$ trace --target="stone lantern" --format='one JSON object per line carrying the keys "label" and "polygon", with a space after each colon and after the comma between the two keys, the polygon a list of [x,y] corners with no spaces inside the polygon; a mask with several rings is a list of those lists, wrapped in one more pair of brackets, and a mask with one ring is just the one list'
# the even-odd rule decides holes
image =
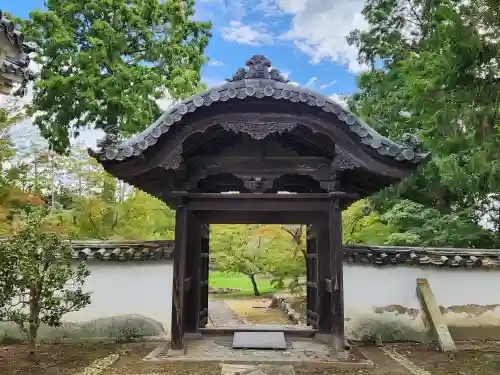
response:
{"label": "stone lantern", "polygon": [[21,84],[20,88],[16,94],[25,94],[27,82],[35,78],[35,74],[28,69],[30,59],[28,54],[35,51],[35,46],[31,44],[24,42],[23,34],[15,28],[14,22],[6,18],[0,9],[0,94],[7,95],[11,94],[13,87],[17,84]]}

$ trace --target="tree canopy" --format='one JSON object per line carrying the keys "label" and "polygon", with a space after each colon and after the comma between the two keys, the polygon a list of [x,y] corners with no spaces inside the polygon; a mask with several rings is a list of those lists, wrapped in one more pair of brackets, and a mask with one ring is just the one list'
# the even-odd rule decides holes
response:
{"label": "tree canopy", "polygon": [[48,0],[46,4],[46,10],[31,11],[29,20],[19,20],[27,39],[36,43],[40,47],[36,61],[41,64],[41,74],[35,85],[31,110],[36,124],[52,149],[58,152],[67,152],[70,138],[78,135],[82,129],[98,128],[110,133],[129,135],[142,130],[160,115],[160,111],[156,100],[166,96],[176,99],[194,93],[200,85],[200,70],[205,61],[204,51],[209,41],[211,23],[191,20],[194,13],[194,0]]}
{"label": "tree canopy", "polygon": [[[379,212],[427,212],[427,226],[434,226],[424,234],[415,235],[415,230],[409,230],[407,239],[397,238],[405,243],[471,247],[483,247],[498,246],[499,212],[492,209],[497,199],[500,185],[499,132],[500,68],[498,64],[500,53],[498,38],[500,34],[500,11],[495,1],[475,0],[466,2],[455,0],[430,1],[420,0],[368,0],[362,12],[370,25],[367,31],[354,30],[347,40],[358,48],[360,61],[371,66],[369,71],[361,74],[358,79],[359,90],[350,100],[351,109],[363,117],[371,120],[371,125],[385,135],[396,138],[406,131],[420,135],[425,148],[432,152],[432,159],[423,169],[400,185],[379,195],[370,201]],[[486,213],[490,214],[489,220],[492,230],[486,232],[481,226]],[[395,225],[395,216],[389,214],[391,223]],[[413,229],[422,228],[413,221]],[[403,213],[400,218],[403,222],[407,216]],[[398,219],[398,226],[407,227]]]}
{"label": "tree canopy", "polygon": [[[24,216],[42,208],[45,212],[44,224],[48,230],[76,239],[174,239],[175,213],[160,201],[111,177],[78,146],[68,152],[69,138],[83,128],[93,127],[124,135],[139,131],[160,114],[156,99],[167,94],[178,99],[200,90],[200,69],[210,34],[210,24],[192,21],[194,1],[120,0],[48,0],[46,11],[36,11],[23,23],[27,38],[40,44],[41,77],[36,84],[31,114],[51,148],[32,142],[24,148],[16,149],[10,139],[9,128],[25,116],[17,107],[0,108],[0,236],[12,236]],[[358,90],[349,100],[350,108],[381,133],[395,139],[407,132],[418,134],[433,157],[425,166],[401,184],[354,204],[343,212],[343,238],[345,243],[455,247],[500,247],[500,185],[499,88],[500,76],[499,58],[500,8],[491,0],[460,1],[456,0],[368,0],[363,11],[369,26],[366,30],[354,30],[347,40],[359,50],[359,60],[371,68],[358,76]],[[263,274],[277,285],[299,290],[305,270],[305,227],[272,225],[212,226],[211,251],[213,264],[222,269],[247,275],[259,293],[255,278]],[[2,261],[9,261],[4,251]]]}

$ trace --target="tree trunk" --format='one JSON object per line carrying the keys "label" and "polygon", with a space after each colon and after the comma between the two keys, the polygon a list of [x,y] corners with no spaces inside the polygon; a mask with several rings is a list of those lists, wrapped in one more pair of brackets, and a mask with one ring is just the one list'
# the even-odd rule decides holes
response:
{"label": "tree trunk", "polygon": [[36,344],[36,340],[38,328],[36,324],[36,323],[31,322],[29,323],[28,334],[28,351],[31,356],[35,355]]}
{"label": "tree trunk", "polygon": [[55,163],[54,156],[51,152],[50,156],[51,170],[51,212],[54,212],[56,203],[56,199],[55,180]]}
{"label": "tree trunk", "polygon": [[254,296],[260,296],[260,292],[259,292],[257,284],[255,278],[255,274],[251,274],[249,275],[248,275],[252,283],[254,294]]}
{"label": "tree trunk", "polygon": [[35,355],[36,341],[38,329],[40,325],[39,315],[40,313],[40,307],[39,302],[41,291],[41,286],[40,282],[35,282],[30,285],[29,315],[28,340],[28,350],[30,355],[34,357]]}

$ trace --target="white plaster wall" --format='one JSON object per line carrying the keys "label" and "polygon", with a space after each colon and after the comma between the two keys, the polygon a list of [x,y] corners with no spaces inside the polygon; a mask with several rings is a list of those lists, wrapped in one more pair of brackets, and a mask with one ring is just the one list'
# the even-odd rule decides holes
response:
{"label": "white plaster wall", "polygon": [[86,289],[92,293],[92,301],[90,305],[79,311],[68,314],[64,319],[73,322],[84,322],[90,320],[118,315],[137,314],[146,316],[162,323],[167,331],[170,327],[173,266],[171,262],[155,261],[131,262],[126,263],[108,262],[90,262],[89,267],[91,274],[87,280]]}
{"label": "white plaster wall", "polygon": [[[410,339],[420,341],[425,340],[427,328],[424,323],[416,290],[416,278],[426,278],[429,282],[438,304],[442,309],[446,323],[456,338],[482,338],[489,334],[496,338],[500,333],[500,329],[496,332],[491,330],[492,326],[500,328],[500,272],[495,270],[481,269],[441,269],[429,267],[414,267],[394,266],[380,267],[353,265],[346,264],[344,268],[344,296],[347,333],[352,337],[358,339],[369,337],[378,332],[388,340]],[[460,331],[461,328],[469,327],[469,331]],[[479,332],[479,328],[484,328],[484,332]]]}
{"label": "white plaster wall", "polygon": [[[500,326],[500,304],[500,271],[477,269],[450,270],[446,269],[395,266],[379,267],[345,264],[344,271],[344,294],[347,332],[350,337],[357,339],[373,337],[373,333],[380,333],[389,340],[398,339],[422,340],[427,329],[424,324],[416,291],[416,278],[427,278],[439,304],[445,308],[445,318],[450,326]],[[161,322],[168,331],[170,326],[172,278],[172,264],[168,262],[148,262],[141,263],[89,263],[91,274],[88,280],[87,289],[92,292],[92,303],[87,307],[66,317],[67,321],[82,322],[99,318],[128,314],[140,314]]]}

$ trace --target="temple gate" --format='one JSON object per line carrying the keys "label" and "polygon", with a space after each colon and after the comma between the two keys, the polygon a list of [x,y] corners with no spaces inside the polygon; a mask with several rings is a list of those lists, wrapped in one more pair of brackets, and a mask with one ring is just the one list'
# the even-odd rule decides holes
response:
{"label": "temple gate", "polygon": [[415,170],[427,155],[419,150],[420,144],[414,136],[405,135],[400,145],[383,137],[341,106],[321,94],[290,84],[263,55],[256,55],[246,62],[247,69],[241,68],[223,85],[193,96],[167,110],[147,130],[118,145],[110,134],[100,145],[100,149],[91,153],[110,174],[157,197],[176,210],[171,340],[172,350],[183,350],[185,337],[207,332],[208,302],[209,224],[307,224],[307,319],[310,331],[318,337],[330,341],[335,352],[345,351],[342,259],[341,212],[353,202],[399,181]]}

